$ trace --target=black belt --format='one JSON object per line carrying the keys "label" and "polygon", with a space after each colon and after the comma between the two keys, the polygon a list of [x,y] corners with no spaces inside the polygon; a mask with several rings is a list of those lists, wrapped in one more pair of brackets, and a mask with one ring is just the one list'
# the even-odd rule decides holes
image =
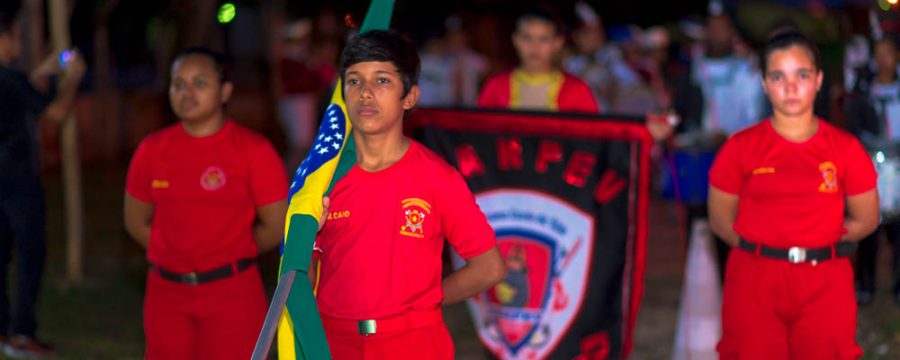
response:
{"label": "black belt", "polygon": [[814,263],[841,257],[847,257],[853,254],[856,250],[857,246],[857,242],[838,242],[826,247],[814,248],[791,247],[787,249],[781,248],[775,248],[751,242],[741,238],[739,242],[739,248],[752,253],[771,258],[785,260],[791,263],[813,262]]}
{"label": "black belt", "polygon": [[207,271],[201,272],[178,273],[167,270],[154,264],[150,264],[151,271],[155,271],[164,279],[189,285],[197,285],[229,277],[239,273],[255,264],[255,259],[251,258],[245,258]]}

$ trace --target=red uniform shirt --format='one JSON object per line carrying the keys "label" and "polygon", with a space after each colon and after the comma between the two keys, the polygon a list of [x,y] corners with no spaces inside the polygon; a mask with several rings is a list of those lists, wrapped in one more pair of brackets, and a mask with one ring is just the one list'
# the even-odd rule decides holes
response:
{"label": "red uniform shirt", "polygon": [[364,319],[378,319],[413,311],[431,310],[439,306],[443,298],[441,283],[441,256],[445,237],[462,258],[470,258],[481,254],[496,245],[494,234],[460,174],[438,156],[415,141],[410,141],[410,148],[399,161],[386,169],[372,173],[355,166],[335,186],[330,196],[331,204],[325,225],[317,237],[317,247],[322,250],[317,302],[321,313],[335,318],[359,320]]}
{"label": "red uniform shirt", "polygon": [[[555,98],[548,97],[548,101],[556,101],[547,105],[547,109],[552,111],[571,112],[598,113],[599,107],[589,86],[580,79],[563,71],[559,77],[560,83],[550,86],[552,92],[558,90]],[[512,89],[516,87],[513,71],[506,71],[495,75],[487,80],[477,101],[477,106],[483,108],[496,108],[509,109],[516,102],[515,95]]]}
{"label": "red uniform shirt", "polygon": [[856,138],[820,119],[817,132],[805,142],[793,143],[780,136],[772,126],[770,121],[766,120],[733,135],[722,147],[710,171],[710,185],[722,191],[739,196],[738,212],[733,229],[747,240],[781,248],[796,246],[809,247],[825,246],[838,241],[843,231],[845,197],[859,194],[875,188],[877,176],[870,158]]}
{"label": "red uniform shirt", "polygon": [[126,190],[131,196],[155,206],[149,246],[147,254],[149,261],[171,271],[185,272],[211,269],[243,258],[256,257],[257,246],[252,233],[257,208],[286,198],[288,188],[287,177],[279,157],[265,138],[228,120],[221,130],[208,137],[196,138],[186,133],[182,125],[177,124],[153,133],[143,140],[133,156],[127,179]]}

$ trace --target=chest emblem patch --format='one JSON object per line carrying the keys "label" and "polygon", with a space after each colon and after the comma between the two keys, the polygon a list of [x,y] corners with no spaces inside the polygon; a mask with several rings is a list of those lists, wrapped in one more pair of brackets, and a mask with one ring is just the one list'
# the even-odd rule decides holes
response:
{"label": "chest emblem patch", "polygon": [[226,183],[226,176],[224,170],[217,166],[210,166],[205,170],[200,179],[200,184],[203,189],[209,191],[215,191],[222,188]]}
{"label": "chest emblem patch", "polygon": [[427,202],[419,198],[408,198],[401,201],[401,206],[405,221],[404,225],[401,225],[400,234],[407,236],[419,238],[424,238],[424,232],[425,220],[430,214],[431,205]]}
{"label": "chest emblem patch", "polygon": [[822,176],[823,180],[819,187],[819,192],[830,193],[834,193],[838,191],[836,168],[834,164],[830,161],[826,161],[819,164],[819,170]]}

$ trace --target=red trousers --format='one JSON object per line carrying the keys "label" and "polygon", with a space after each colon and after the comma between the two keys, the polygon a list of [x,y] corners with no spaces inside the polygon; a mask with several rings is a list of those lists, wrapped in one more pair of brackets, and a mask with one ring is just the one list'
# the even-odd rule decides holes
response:
{"label": "red trousers", "polygon": [[163,359],[168,360],[191,359],[249,359],[263,323],[267,305],[265,294],[258,269],[254,266],[231,277],[194,286],[179,283],[161,278],[156,272],[149,271],[144,306],[144,327],[147,347],[145,356],[146,360]]}
{"label": "red trousers", "polygon": [[360,335],[356,321],[331,318],[322,314],[323,325],[333,360],[388,360],[392,359],[401,360],[411,359],[434,360],[454,360],[454,349],[451,337],[440,315],[440,309],[436,309],[437,314],[436,321],[420,322],[416,325],[389,329],[369,335]]}
{"label": "red trousers", "polygon": [[722,302],[722,325],[723,335],[717,347],[721,359],[817,359],[856,359],[862,356],[862,350],[855,340],[857,309],[855,300],[852,268],[849,259],[841,258],[820,262],[815,265],[811,263],[792,264],[786,261],[762,257],[740,249],[734,249],[728,259]]}

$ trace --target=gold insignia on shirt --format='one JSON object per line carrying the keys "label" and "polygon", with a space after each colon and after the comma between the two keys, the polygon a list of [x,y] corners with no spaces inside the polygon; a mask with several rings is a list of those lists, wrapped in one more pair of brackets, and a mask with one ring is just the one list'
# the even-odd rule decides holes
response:
{"label": "gold insignia on shirt", "polygon": [[226,183],[226,177],[225,173],[223,169],[217,166],[209,166],[206,170],[202,175],[200,180],[200,184],[203,189],[209,191],[214,191],[219,189],[223,187]]}
{"label": "gold insignia on shirt", "polygon": [[163,180],[153,179],[151,183],[151,188],[156,189],[164,189],[169,188],[170,185],[168,180]]}
{"label": "gold insignia on shirt", "polygon": [[836,172],[837,172],[835,165],[829,161],[825,161],[819,165],[819,170],[821,173],[823,178],[823,182],[819,186],[819,191],[827,193],[833,193],[838,191],[837,176]]}
{"label": "gold insignia on shirt", "polygon": [[775,173],[775,168],[773,167],[761,167],[754,169],[752,172],[753,175],[767,174],[771,174]]}
{"label": "gold insignia on shirt", "polygon": [[400,234],[418,238],[424,238],[424,226],[426,218],[430,213],[431,204],[419,198],[408,198],[401,201],[401,206],[404,216],[405,224],[400,227]]}
{"label": "gold insignia on shirt", "polygon": [[335,211],[329,212],[327,216],[327,220],[332,220],[349,218],[351,213],[350,210],[344,210],[342,211]]}

